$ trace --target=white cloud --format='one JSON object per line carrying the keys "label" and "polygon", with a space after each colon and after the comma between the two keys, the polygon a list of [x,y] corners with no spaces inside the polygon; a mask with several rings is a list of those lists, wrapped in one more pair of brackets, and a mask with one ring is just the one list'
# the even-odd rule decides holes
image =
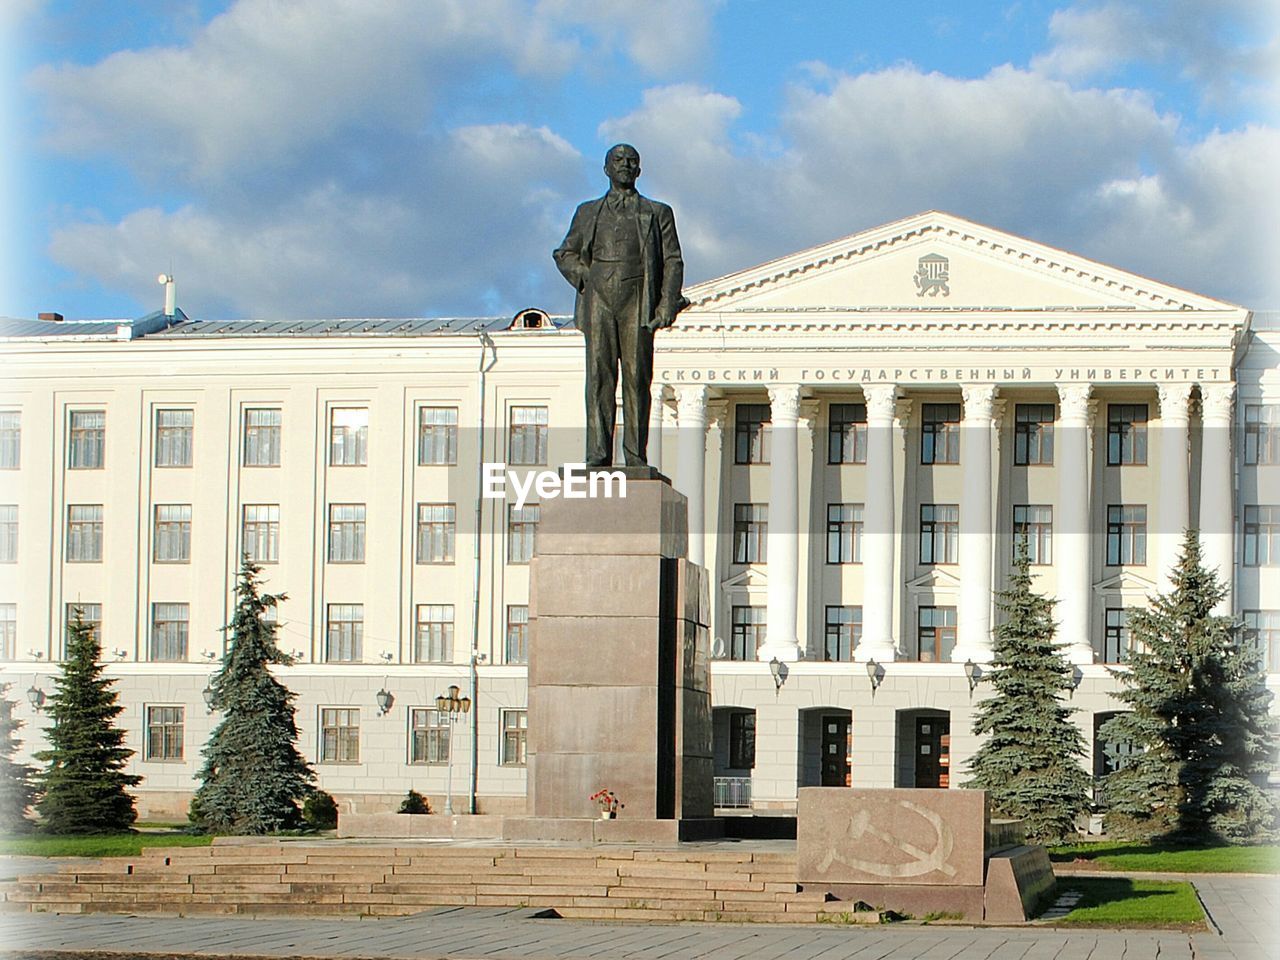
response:
{"label": "white cloud", "polygon": [[560,21],[588,26],[605,47],[623,49],[632,61],[653,74],[664,74],[694,61],[708,43],[712,13],[720,4],[719,0],[547,0],[539,0],[537,7],[539,12]]}

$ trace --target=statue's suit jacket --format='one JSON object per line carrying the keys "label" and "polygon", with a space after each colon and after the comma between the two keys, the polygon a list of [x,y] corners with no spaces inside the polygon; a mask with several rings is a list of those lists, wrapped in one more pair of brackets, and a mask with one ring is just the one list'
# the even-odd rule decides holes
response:
{"label": "statue's suit jacket", "polygon": [[[685,303],[682,298],[683,264],[672,211],[668,205],[638,195],[637,216],[645,268],[639,323],[652,329],[655,315],[660,312],[670,321]],[[590,317],[585,316],[584,294],[592,260],[592,251],[597,225],[606,196],[578,205],[564,241],[553,255],[560,271],[578,292],[575,307],[575,321],[579,330],[589,336]]]}

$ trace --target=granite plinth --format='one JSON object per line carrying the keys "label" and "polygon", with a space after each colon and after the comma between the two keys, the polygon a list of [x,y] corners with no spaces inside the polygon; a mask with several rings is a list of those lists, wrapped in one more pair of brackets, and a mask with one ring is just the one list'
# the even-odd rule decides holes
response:
{"label": "granite plinth", "polygon": [[1048,854],[1044,847],[1023,845],[992,854],[988,860],[984,904],[984,917],[988,922],[1007,923],[1023,922],[1035,916],[1038,908],[1054,894],[1056,882]]}
{"label": "granite plinth", "polygon": [[663,479],[628,479],[626,499],[552,500],[543,503],[536,553],[531,565],[527,807],[530,817],[547,822],[591,820],[597,812],[591,795],[606,787],[623,803],[616,821],[596,821],[604,831],[625,829],[613,824],[710,819],[713,808],[709,653],[709,587],[704,569],[684,559],[687,542],[686,500]]}
{"label": "granite plinth", "polygon": [[344,814],[339,816],[338,833],[339,838],[411,839],[451,839],[619,844],[662,844],[722,838],[725,834],[723,818],[649,820],[635,819],[544,818],[523,816],[422,814],[410,815],[392,813]]}

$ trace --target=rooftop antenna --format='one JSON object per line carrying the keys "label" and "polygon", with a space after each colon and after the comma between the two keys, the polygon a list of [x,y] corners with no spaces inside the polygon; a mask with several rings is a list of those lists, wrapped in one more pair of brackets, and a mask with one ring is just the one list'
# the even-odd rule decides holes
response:
{"label": "rooftop antenna", "polygon": [[172,273],[161,273],[158,278],[158,283],[164,286],[165,290],[164,309],[164,315],[167,317],[174,317],[176,310],[176,290],[175,281]]}

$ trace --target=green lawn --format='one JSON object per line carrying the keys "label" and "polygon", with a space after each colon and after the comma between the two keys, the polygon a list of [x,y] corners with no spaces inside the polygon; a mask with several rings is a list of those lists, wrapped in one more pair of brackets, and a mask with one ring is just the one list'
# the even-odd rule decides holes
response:
{"label": "green lawn", "polygon": [[1048,848],[1052,862],[1086,868],[1149,872],[1219,873],[1280,873],[1280,845],[1256,846],[1208,845],[1191,848],[1136,841],[1098,841]]}
{"label": "green lawn", "polygon": [[1058,896],[1070,890],[1082,895],[1076,907],[1063,917],[1046,921],[1055,925],[1076,926],[1109,926],[1133,928],[1204,928],[1204,915],[1191,883],[1122,878],[1071,877],[1058,880]]}
{"label": "green lawn", "polygon": [[212,836],[181,833],[148,832],[66,836],[37,834],[0,837],[0,855],[57,857],[74,856],[95,858],[139,855],[143,847],[186,846],[205,846],[212,842]]}

